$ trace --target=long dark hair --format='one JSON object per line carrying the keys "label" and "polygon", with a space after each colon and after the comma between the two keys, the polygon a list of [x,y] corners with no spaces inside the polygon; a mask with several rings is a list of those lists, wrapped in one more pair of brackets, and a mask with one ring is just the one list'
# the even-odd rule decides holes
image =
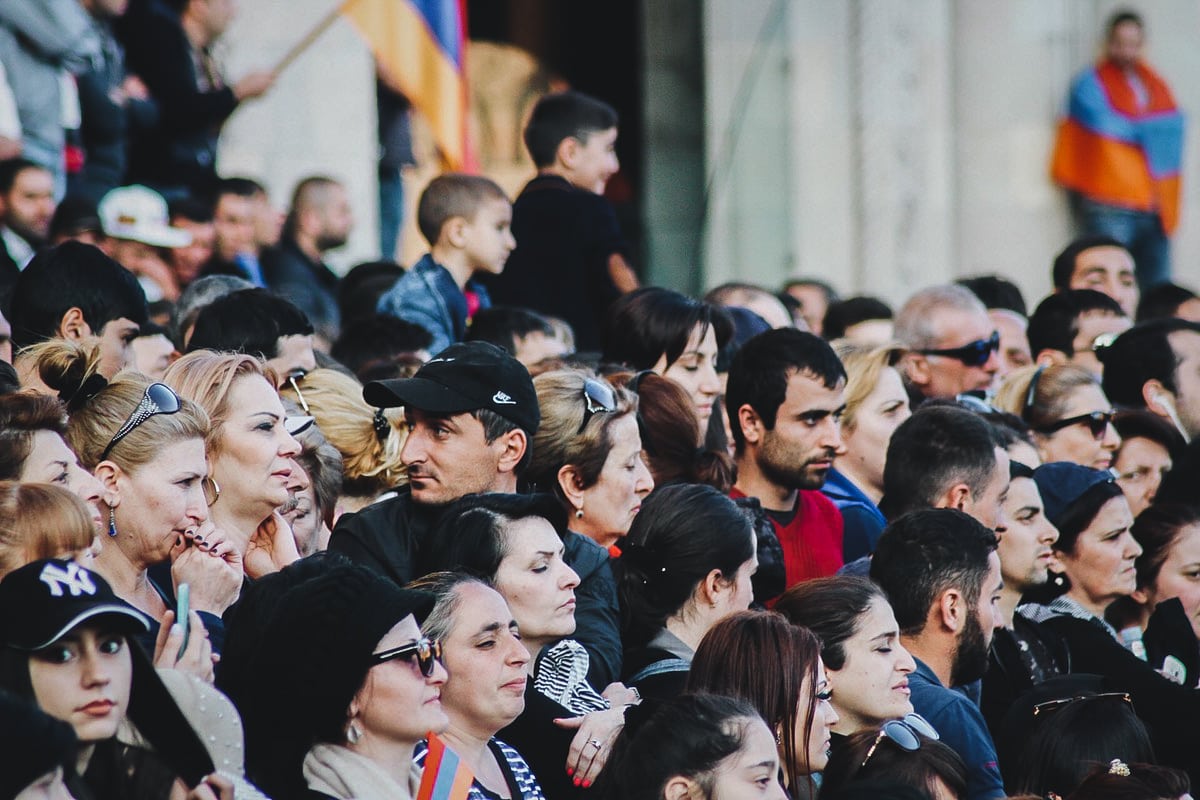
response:
{"label": "long dark hair", "polygon": [[662,800],[664,787],[669,779],[680,776],[694,780],[708,798],[712,796],[714,772],[722,761],[738,752],[743,745],[746,727],[759,717],[753,707],[743,701],[710,694],[694,694],[681,696],[661,704],[644,723],[627,726],[619,738],[601,779],[600,794],[602,800]]}
{"label": "long dark hair", "polygon": [[821,656],[826,666],[834,671],[845,667],[846,657],[844,643],[859,630],[861,618],[877,600],[887,602],[886,596],[878,586],[868,579],[850,576],[832,576],[802,582],[791,587],[779,598],[774,608],[794,625],[802,626],[813,632],[822,642]]}
{"label": "long dark hair", "polygon": [[696,587],[715,569],[728,581],[734,580],[738,569],[754,555],[754,537],[750,519],[731,499],[709,486],[682,484],[662,488],[650,494],[633,522],[629,533],[621,542],[622,555],[614,563],[622,616],[622,637],[627,648],[644,644],[693,597]]}
{"label": "long dark hair", "polygon": [[712,327],[719,349],[732,335],[733,325],[722,309],[711,304],[691,298],[673,290],[657,287],[645,287],[620,297],[610,308],[604,324],[602,360],[640,370],[653,368],[662,357],[668,367],[678,359],[686,348],[693,331],[698,325],[703,335]]}
{"label": "long dark hair", "polygon": [[[780,613],[747,611],[734,614],[720,621],[707,632],[697,649],[688,675],[687,690],[691,692],[708,692],[737,698],[751,703],[775,733],[784,755],[783,769],[793,793],[802,780],[812,780],[807,744],[815,718],[820,642],[810,630],[790,624]],[[796,720],[803,713],[803,739],[796,738]],[[799,705],[806,682],[809,687],[808,702],[803,710]]]}

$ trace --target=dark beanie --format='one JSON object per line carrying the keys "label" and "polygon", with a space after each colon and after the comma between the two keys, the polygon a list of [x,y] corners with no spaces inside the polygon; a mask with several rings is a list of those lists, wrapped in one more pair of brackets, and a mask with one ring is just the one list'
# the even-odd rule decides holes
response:
{"label": "dark beanie", "polygon": [[434,599],[430,594],[402,589],[389,580],[358,564],[337,564],[321,574],[285,591],[254,655],[251,677],[241,708],[246,731],[249,778],[262,780],[264,790],[275,795],[290,788],[277,782],[298,778],[304,754],[317,742],[343,742],[350,703],[365,682],[377,644],[393,626],[412,613],[420,624],[432,608]]}

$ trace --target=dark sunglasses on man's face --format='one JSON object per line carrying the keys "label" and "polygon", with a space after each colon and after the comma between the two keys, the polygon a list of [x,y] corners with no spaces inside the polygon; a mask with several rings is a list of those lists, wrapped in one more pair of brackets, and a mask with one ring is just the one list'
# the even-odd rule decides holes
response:
{"label": "dark sunglasses on man's face", "polygon": [[981,367],[987,363],[993,352],[998,352],[1000,345],[1000,337],[998,332],[994,332],[986,339],[975,340],[961,347],[941,349],[921,349],[916,352],[924,355],[941,356],[955,359],[970,367]]}
{"label": "dark sunglasses on man's face", "polygon": [[128,418],[115,434],[101,454],[99,461],[104,461],[119,442],[152,416],[163,414],[176,414],[180,409],[180,399],[169,387],[162,383],[153,383],[147,387],[141,400]]}
{"label": "dark sunglasses on man's face", "polygon": [[394,659],[411,659],[415,656],[421,674],[425,677],[432,677],[436,662],[441,660],[442,653],[440,643],[427,638],[423,638],[413,643],[371,654],[372,664],[381,664]]}
{"label": "dark sunglasses on man's face", "polygon": [[1092,436],[1098,440],[1103,438],[1109,426],[1113,424],[1115,416],[1115,411],[1098,411],[1071,417],[1039,427],[1038,432],[1046,434],[1053,433],[1071,426],[1079,424],[1086,424],[1090,430]]}

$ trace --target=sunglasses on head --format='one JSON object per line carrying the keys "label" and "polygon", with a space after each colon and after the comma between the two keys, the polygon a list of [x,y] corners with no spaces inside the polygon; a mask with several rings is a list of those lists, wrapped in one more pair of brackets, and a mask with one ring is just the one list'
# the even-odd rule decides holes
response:
{"label": "sunglasses on head", "polygon": [[882,725],[874,742],[860,765],[860,769],[866,765],[884,739],[888,739],[903,750],[907,752],[915,752],[921,747],[921,736],[931,740],[939,740],[940,736],[930,723],[916,713],[910,713],[901,719],[891,720]]}
{"label": "sunglasses on head", "polygon": [[615,391],[609,383],[589,378],[584,380],[583,393],[585,404],[585,412],[577,433],[582,433],[590,419],[597,413],[614,413],[617,409],[617,400]]}
{"label": "sunglasses on head", "polygon": [[1038,432],[1046,434],[1053,433],[1068,427],[1079,424],[1086,424],[1094,438],[1102,439],[1115,417],[1115,411],[1097,411],[1086,414],[1078,415],[1054,422],[1037,428]]}
{"label": "sunglasses on head", "polygon": [[290,386],[296,395],[298,403],[306,415],[311,414],[310,408],[299,386],[299,384],[307,374],[307,370],[300,368],[291,371],[287,374],[285,382]]}
{"label": "sunglasses on head", "polygon": [[435,667],[435,663],[441,660],[442,653],[440,642],[426,638],[422,638],[412,643],[372,654],[371,661],[375,665],[396,659],[410,660],[415,656],[419,670],[424,677],[432,677]]}
{"label": "sunglasses on head", "polygon": [[99,460],[104,461],[119,442],[152,416],[163,414],[176,414],[180,409],[180,399],[169,387],[162,383],[153,383],[147,387],[141,400],[129,417],[119,429],[102,452]]}
{"label": "sunglasses on head", "polygon": [[1102,699],[1119,700],[1128,704],[1132,709],[1132,701],[1130,693],[1115,692],[1076,696],[1047,701],[1033,705],[1033,717],[1058,711],[1078,701],[1090,699]]}
{"label": "sunglasses on head", "polygon": [[981,339],[970,342],[960,347],[940,349],[922,349],[915,351],[921,354],[952,358],[958,360],[967,366],[980,367],[986,364],[990,358],[992,353],[998,351],[1000,346],[1000,338],[999,333],[994,331],[988,339]]}

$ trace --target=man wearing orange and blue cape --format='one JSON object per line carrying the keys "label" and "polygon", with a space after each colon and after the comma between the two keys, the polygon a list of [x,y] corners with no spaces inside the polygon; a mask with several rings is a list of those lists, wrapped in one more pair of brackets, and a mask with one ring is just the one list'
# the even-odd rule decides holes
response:
{"label": "man wearing orange and blue cape", "polygon": [[1105,56],[1100,63],[1081,74],[1072,84],[1067,115],[1060,123],[1050,172],[1055,182],[1067,189],[1080,233],[1107,235],[1123,243],[1135,259],[1137,280],[1142,290],[1170,280],[1169,236],[1178,224],[1184,119],[1166,82],[1141,59],[1145,26],[1139,14],[1122,10],[1108,21]]}

